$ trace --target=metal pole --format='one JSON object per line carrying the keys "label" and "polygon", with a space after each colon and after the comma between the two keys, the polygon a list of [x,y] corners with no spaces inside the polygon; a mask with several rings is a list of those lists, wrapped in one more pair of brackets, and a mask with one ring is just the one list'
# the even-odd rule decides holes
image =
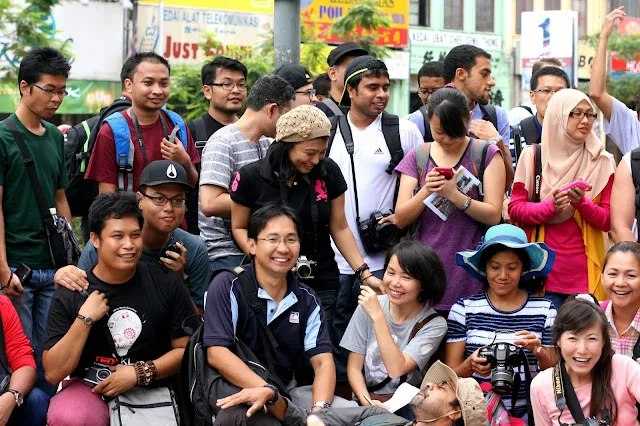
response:
{"label": "metal pole", "polygon": [[300,0],[275,0],[274,11],[274,45],[275,55],[274,62],[276,68],[283,64],[289,63],[300,64]]}
{"label": "metal pole", "polygon": [[160,0],[158,7],[159,18],[158,25],[158,42],[156,45],[156,50],[160,49],[159,50],[158,54],[163,56],[164,51],[163,26],[164,4],[164,0]]}

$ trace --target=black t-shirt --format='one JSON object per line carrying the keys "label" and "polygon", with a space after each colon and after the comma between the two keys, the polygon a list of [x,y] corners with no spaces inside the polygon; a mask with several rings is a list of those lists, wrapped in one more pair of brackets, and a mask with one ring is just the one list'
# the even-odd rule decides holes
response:
{"label": "black t-shirt", "polygon": [[[202,119],[204,123],[205,131],[204,137],[201,137],[196,130],[195,120],[188,123],[187,125],[195,143],[199,153],[201,155],[205,144],[213,133],[226,126],[216,120],[207,112],[203,114]],[[196,184],[193,190],[188,193],[186,205],[187,209],[185,215],[188,233],[189,232],[195,235],[200,235],[198,224],[198,184]],[[201,171],[201,164],[197,163],[195,166],[199,175]]]}
{"label": "black t-shirt", "polygon": [[[325,158],[317,167],[321,171],[314,184],[308,175],[297,175],[291,187],[287,187],[284,199],[281,195],[280,181],[270,167],[266,159],[244,166],[238,172],[241,178],[235,180],[238,184],[232,188],[231,197],[233,201],[251,209],[252,213],[259,208],[270,202],[279,201],[285,201],[293,207],[300,217],[303,229],[300,255],[305,255],[309,259],[319,263],[313,267],[313,280],[300,280],[317,291],[339,288],[339,273],[330,240],[329,224],[331,213],[331,201],[343,194],[347,189],[347,185],[341,171],[335,162],[329,158]],[[312,217],[310,196],[312,192],[311,184],[318,209],[317,228],[315,234]]]}
{"label": "black t-shirt", "polygon": [[[185,336],[181,326],[184,319],[195,313],[193,305],[185,285],[177,274],[159,266],[139,263],[134,277],[126,283],[114,285],[100,280],[90,270],[87,274],[90,295],[95,289],[105,294],[110,310],[103,318],[92,325],[78,365],[71,375],[73,377],[84,377],[87,369],[95,363],[105,365],[132,364],[138,361],[148,361],[157,359],[171,350],[171,340]],[[60,286],[55,291],[50,307],[46,329],[45,350],[50,349],[63,338],[75,320],[80,309],[86,299],[78,292],[69,290]],[[108,340],[109,336],[114,340],[117,356],[113,356],[113,347]],[[157,385],[163,384],[158,380]]]}

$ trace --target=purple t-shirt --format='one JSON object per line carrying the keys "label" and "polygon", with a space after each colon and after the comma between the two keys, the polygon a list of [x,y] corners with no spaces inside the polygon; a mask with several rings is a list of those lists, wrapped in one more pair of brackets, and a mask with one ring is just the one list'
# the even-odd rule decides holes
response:
{"label": "purple t-shirt", "polygon": [[[416,238],[433,248],[442,262],[447,276],[447,289],[444,297],[440,304],[434,307],[437,310],[448,310],[457,300],[481,292],[483,287],[482,283],[469,275],[463,268],[456,265],[456,252],[475,249],[484,232],[484,226],[462,211],[454,211],[445,222],[434,214],[430,209],[426,207],[419,218],[420,224]],[[418,179],[418,173],[416,161],[416,149],[423,149],[421,145],[410,151],[394,170]],[[459,163],[453,168],[457,169],[461,165],[471,172],[474,170],[471,159],[470,143]],[[488,165],[499,150],[495,145],[489,145],[487,152],[486,164]],[[431,157],[419,186],[424,186],[424,178],[429,171],[438,166]],[[468,195],[474,200],[479,200],[479,191],[475,187]]]}

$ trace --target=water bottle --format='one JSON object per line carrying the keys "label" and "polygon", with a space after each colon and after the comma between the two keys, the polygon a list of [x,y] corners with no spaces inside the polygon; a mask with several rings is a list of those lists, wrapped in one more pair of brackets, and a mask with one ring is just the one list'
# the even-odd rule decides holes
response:
{"label": "water bottle", "polygon": [[57,211],[55,207],[53,207],[49,209],[51,216],[52,216],[54,225],[58,226],[57,225],[58,221]]}

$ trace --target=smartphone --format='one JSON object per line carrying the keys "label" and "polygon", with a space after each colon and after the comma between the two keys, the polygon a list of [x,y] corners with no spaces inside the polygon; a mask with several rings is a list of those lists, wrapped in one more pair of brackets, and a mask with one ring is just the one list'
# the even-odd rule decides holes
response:
{"label": "smartphone", "polygon": [[[166,251],[171,251],[176,253],[179,255],[183,254],[182,253],[182,252],[176,243],[172,243],[167,247]],[[177,242],[181,244],[183,243],[179,242]]]}
{"label": "smartphone", "polygon": [[432,170],[436,172],[445,177],[446,181],[452,178],[454,174],[453,169],[454,168],[448,167],[437,167]]}
{"label": "smartphone", "polygon": [[591,189],[591,185],[589,183],[582,180],[577,180],[575,181],[570,183],[564,186],[560,189],[560,192],[569,191],[575,188],[578,188],[586,192],[590,190]]}
{"label": "smartphone", "polygon": [[175,143],[175,141],[177,134],[179,130],[179,126],[175,126],[171,133],[169,137],[169,143]]}
{"label": "smartphone", "polygon": [[25,282],[28,282],[31,278],[33,272],[32,269],[23,263],[21,263],[14,273],[18,278],[20,281],[20,283],[24,285]]}

